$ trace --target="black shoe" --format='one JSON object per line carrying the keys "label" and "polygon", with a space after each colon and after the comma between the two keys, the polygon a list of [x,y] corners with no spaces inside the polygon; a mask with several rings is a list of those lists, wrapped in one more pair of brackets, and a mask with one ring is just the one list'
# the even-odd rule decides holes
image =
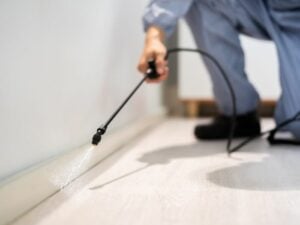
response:
{"label": "black shoe", "polygon": [[[212,140],[227,139],[231,128],[232,117],[223,115],[218,115],[211,124],[205,125],[199,125],[195,127],[194,133],[197,139],[208,140]],[[246,114],[236,116],[236,122],[235,131],[233,137],[238,138],[243,137],[247,137],[259,134],[260,132],[260,124],[258,116],[256,111],[253,111]]]}

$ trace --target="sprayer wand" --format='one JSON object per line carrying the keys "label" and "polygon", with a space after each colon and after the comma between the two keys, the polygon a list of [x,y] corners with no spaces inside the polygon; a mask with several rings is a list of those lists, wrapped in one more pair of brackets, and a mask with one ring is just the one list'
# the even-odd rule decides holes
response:
{"label": "sprayer wand", "polygon": [[160,76],[159,75],[156,70],[155,60],[154,62],[153,60],[148,62],[148,69],[144,77],[143,78],[133,90],[129,95],[118,108],[111,116],[107,121],[105,124],[98,128],[96,133],[93,137],[92,142],[93,145],[98,145],[102,138],[102,134],[103,136],[105,134],[107,129],[110,124],[123,108],[136,92],[142,85],[147,79],[156,79]]}

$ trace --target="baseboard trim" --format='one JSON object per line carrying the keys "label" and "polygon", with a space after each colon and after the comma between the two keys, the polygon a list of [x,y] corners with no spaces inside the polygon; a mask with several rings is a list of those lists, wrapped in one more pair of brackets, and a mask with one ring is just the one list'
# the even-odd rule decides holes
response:
{"label": "baseboard trim", "polygon": [[[54,194],[69,184],[74,180],[88,171],[109,155],[121,148],[124,144],[130,142],[139,135],[162,121],[165,117],[164,113],[154,116],[150,116],[133,123],[130,125],[118,130],[113,133],[106,135],[101,144],[93,149],[91,149],[92,145],[88,144],[61,156],[36,168],[30,169],[14,177],[0,187],[0,197],[1,201],[0,208],[0,225],[11,223],[34,208],[46,199]],[[66,182],[62,183],[56,182],[53,176],[61,173],[64,177],[69,164],[75,160],[83,157],[87,151],[91,151],[90,159],[88,164],[72,173],[69,172]]]}
{"label": "baseboard trim", "polygon": [[[199,116],[215,116],[217,113],[217,105],[214,99],[194,99],[190,98],[192,99],[181,99],[181,101],[185,106],[185,114],[189,117],[193,118]],[[258,110],[261,117],[272,117],[274,113],[275,105],[276,107],[276,100],[270,99],[264,99],[260,102]]]}

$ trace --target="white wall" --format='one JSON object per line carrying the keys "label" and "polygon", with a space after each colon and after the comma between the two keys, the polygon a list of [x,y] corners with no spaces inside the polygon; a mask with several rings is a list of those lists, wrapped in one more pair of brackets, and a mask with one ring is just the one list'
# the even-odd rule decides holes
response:
{"label": "white wall", "polygon": [[[263,99],[277,99],[280,93],[279,82],[278,63],[275,46],[272,42],[258,40],[244,36],[241,36],[241,42],[245,52],[246,70],[250,80],[257,89]],[[186,53],[179,55],[179,96],[183,99],[209,99],[213,97],[209,75],[202,61],[197,54]],[[194,40],[188,27],[184,22],[180,22],[179,45],[183,47],[190,47],[195,48],[196,46]]]}
{"label": "white wall", "polygon": [[[49,0],[1,0],[0,5],[0,162],[0,180],[24,169],[88,142],[96,129],[110,114],[140,79],[135,69],[143,41],[143,36],[141,22],[141,16],[146,0]],[[119,127],[140,117],[157,112],[161,109],[160,98],[160,88],[156,86],[143,87],[121,114],[114,123],[114,128]]]}

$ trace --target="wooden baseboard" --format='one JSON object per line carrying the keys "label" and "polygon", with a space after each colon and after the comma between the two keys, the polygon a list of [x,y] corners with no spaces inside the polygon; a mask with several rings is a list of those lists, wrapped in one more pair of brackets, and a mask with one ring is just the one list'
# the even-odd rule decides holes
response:
{"label": "wooden baseboard", "polygon": [[[217,106],[216,102],[214,100],[210,99],[184,99],[182,100],[181,100],[185,106],[185,114],[186,116],[191,118],[209,116],[214,116],[218,113]],[[260,116],[265,117],[272,117],[274,113],[274,111],[276,104],[276,100],[266,99],[261,101],[259,108],[259,112]]]}

